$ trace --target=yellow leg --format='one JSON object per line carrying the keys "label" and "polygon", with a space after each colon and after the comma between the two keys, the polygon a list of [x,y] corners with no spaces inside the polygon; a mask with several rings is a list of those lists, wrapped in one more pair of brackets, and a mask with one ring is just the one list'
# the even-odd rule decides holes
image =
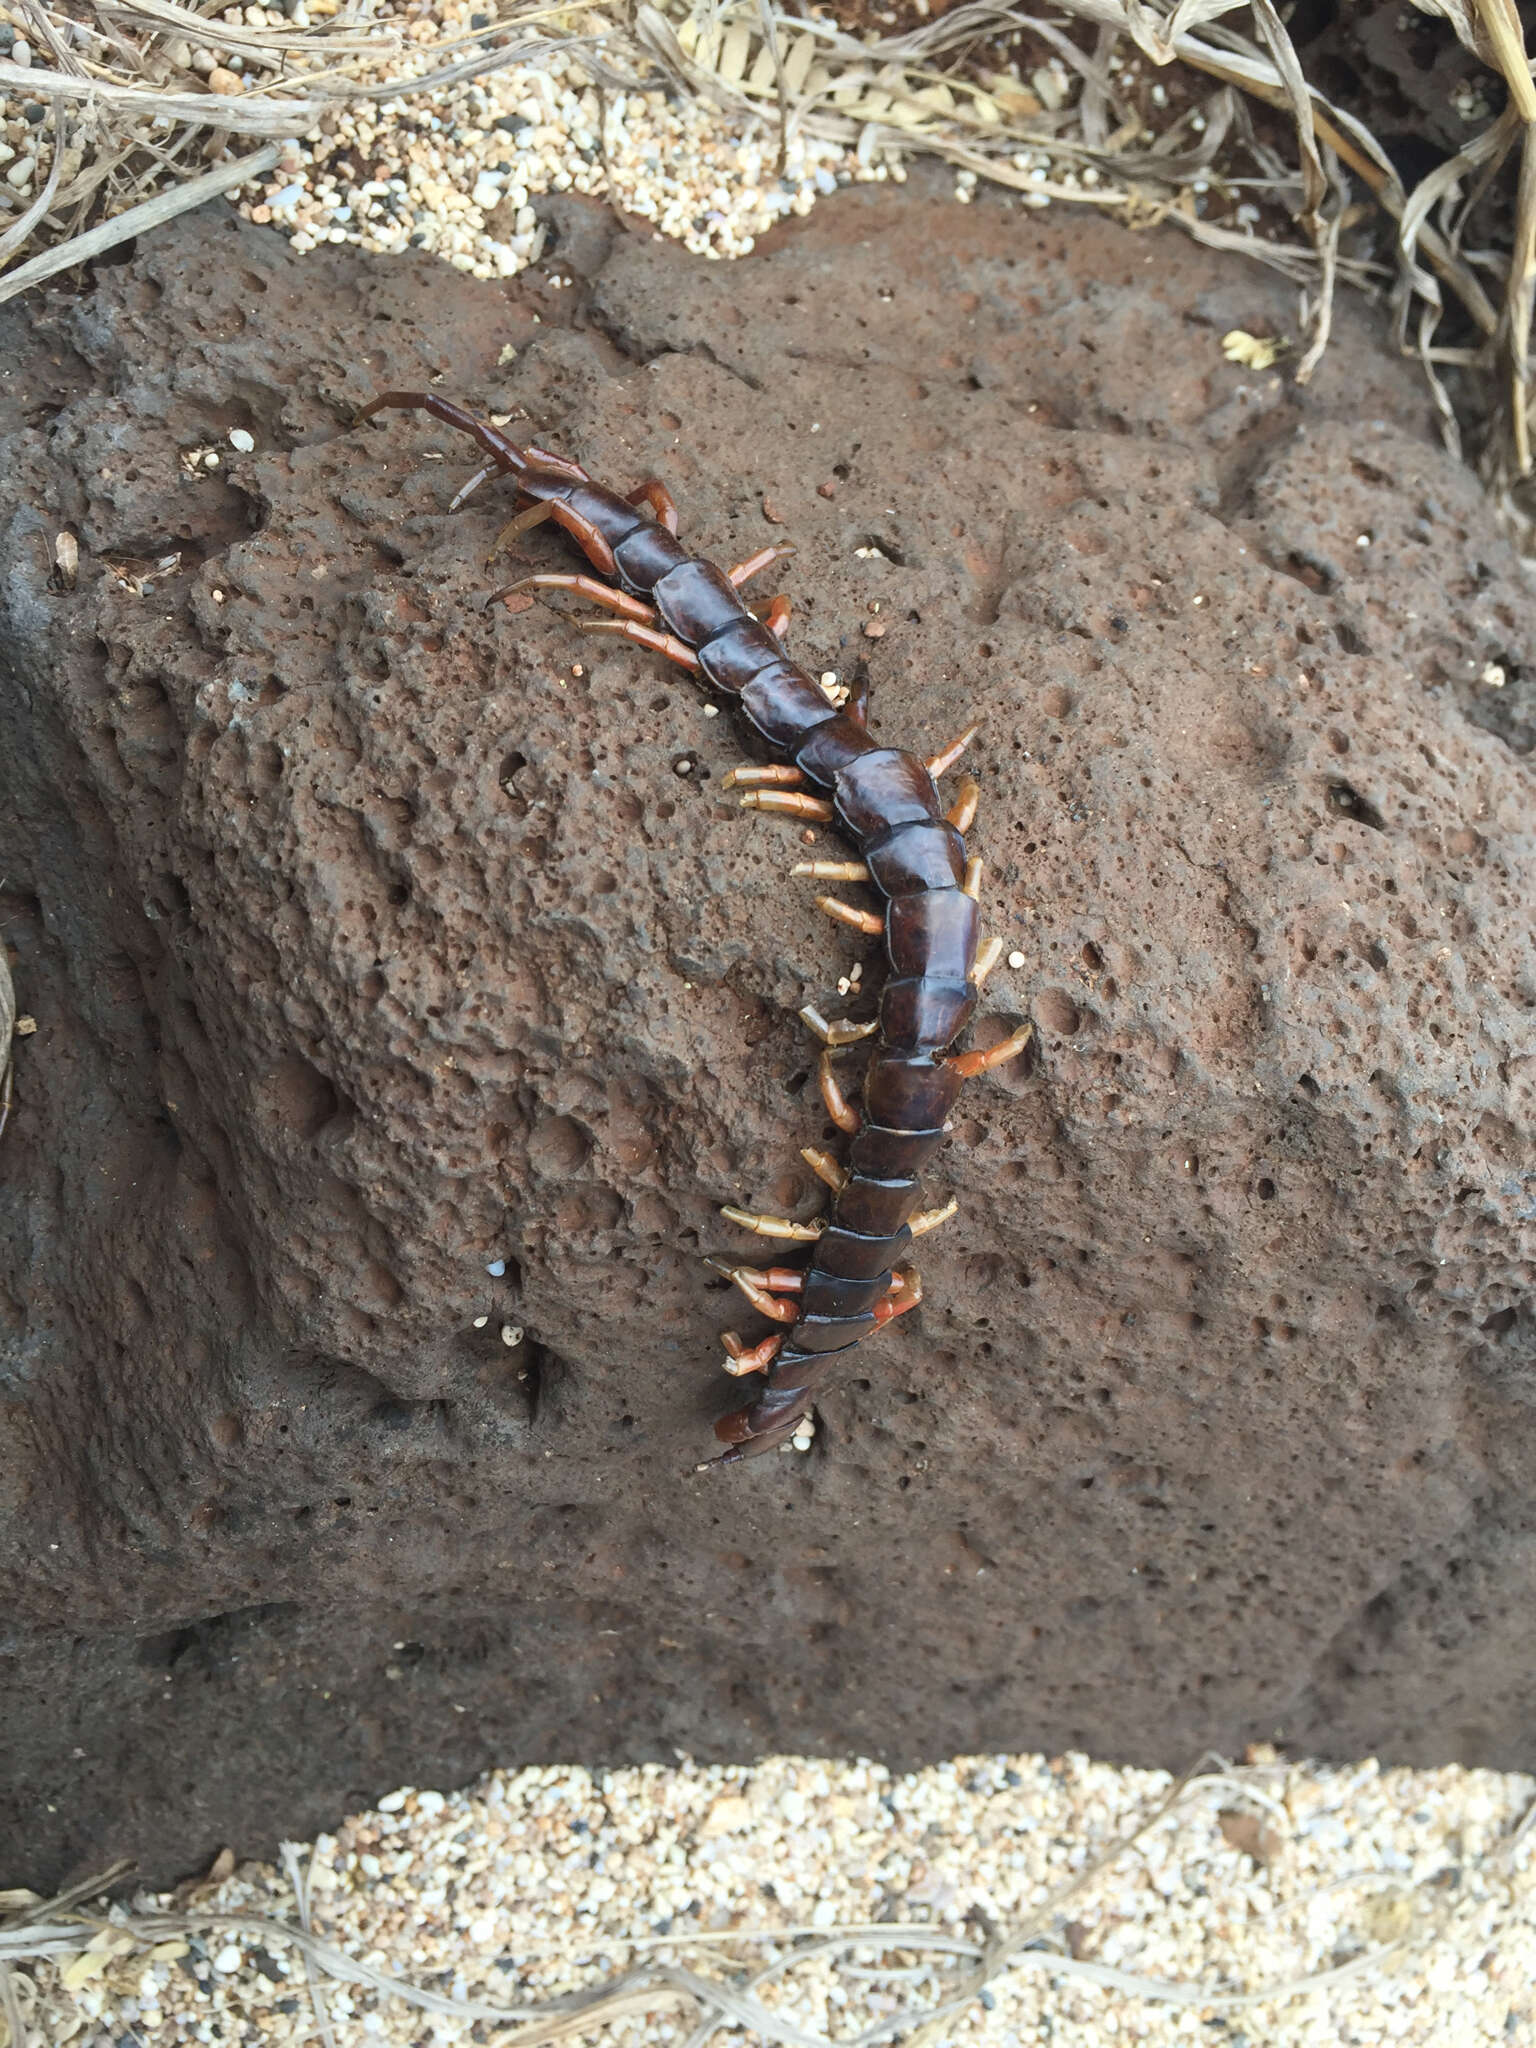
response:
{"label": "yellow leg", "polygon": [[946,815],[949,822],[961,833],[968,831],[975,817],[980,795],[979,785],[968,775],[964,780],[956,800]]}
{"label": "yellow leg", "polygon": [[948,771],[961,756],[980,728],[979,723],[973,723],[944,749],[927,759],[925,764],[931,776],[936,779]]}
{"label": "yellow leg", "polygon": [[848,1177],[847,1171],[829,1154],[819,1148],[802,1147],[801,1155],[821,1180],[836,1193],[841,1191],[845,1185]]}
{"label": "yellow leg", "polygon": [[746,791],[739,800],[743,807],[786,814],[817,822],[830,822],[834,815],[833,803],[800,792],[768,789]]}
{"label": "yellow leg", "polygon": [[983,870],[983,861],[981,857],[972,855],[967,861],[962,887],[963,891],[974,900],[979,900],[981,878]]}
{"label": "yellow leg", "polygon": [[877,1020],[858,1025],[846,1019],[830,1023],[812,1006],[806,1005],[798,1012],[803,1022],[829,1047],[838,1047],[854,1043],[873,1034],[879,1029]]}
{"label": "yellow leg", "polygon": [[722,779],[721,788],[771,786],[794,788],[801,784],[804,778],[800,770],[788,764],[770,764],[766,765],[744,765],[730,770]]}
{"label": "yellow leg", "polygon": [[1004,942],[1000,936],[994,935],[983,942],[977,953],[971,978],[978,987],[984,983],[1002,955]]}
{"label": "yellow leg", "polygon": [[849,882],[864,882],[869,880],[869,869],[864,862],[846,861],[816,860],[797,863],[790,870],[791,876],[803,876],[823,880]]}
{"label": "yellow leg", "polygon": [[909,1229],[912,1236],[920,1236],[934,1229],[958,1212],[958,1201],[952,1196],[942,1207],[920,1212],[909,1219]]}
{"label": "yellow leg", "polygon": [[505,525],[497,535],[486,557],[487,563],[493,561],[498,553],[523,534],[538,526],[552,516],[555,507],[551,501],[540,501],[526,508]]}
{"label": "yellow leg", "polygon": [[818,906],[832,918],[868,936],[878,936],[885,930],[885,920],[877,914],[860,910],[835,897],[822,895],[816,899]]}
{"label": "yellow leg", "polygon": [[786,1218],[746,1211],[731,1205],[723,1205],[721,1211],[724,1216],[759,1235],[777,1239],[812,1242],[821,1236],[824,1226],[820,1220],[807,1223],[798,1223]]}

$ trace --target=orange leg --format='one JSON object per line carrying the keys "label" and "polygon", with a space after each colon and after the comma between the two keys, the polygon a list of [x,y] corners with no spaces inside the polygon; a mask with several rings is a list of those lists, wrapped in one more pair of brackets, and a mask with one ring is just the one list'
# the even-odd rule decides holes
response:
{"label": "orange leg", "polygon": [[921,1279],[914,1269],[905,1268],[893,1275],[892,1288],[885,1298],[875,1304],[873,1312],[876,1324],[881,1325],[916,1307],[924,1299]]}
{"label": "orange leg", "polygon": [[816,898],[817,905],[830,917],[868,936],[881,935],[885,929],[885,919],[876,913],[863,911],[844,902],[839,898],[827,894]]}
{"label": "orange leg", "polygon": [[776,561],[793,555],[796,551],[794,544],[768,545],[732,568],[727,572],[729,581],[738,588],[745,582]]}
{"label": "orange leg", "polygon": [[496,593],[491,602],[519,591],[536,588],[564,589],[585,597],[627,618],[646,624],[654,624],[656,617],[655,609],[640,600],[594,577],[570,572],[546,572],[526,577]]}
{"label": "orange leg", "polygon": [[782,641],[787,632],[792,610],[789,598],[781,594],[772,599],[762,620],[768,632],[776,639]]}
{"label": "orange leg", "polygon": [[567,504],[556,502],[551,516],[579,545],[593,566],[602,576],[613,576],[616,566],[611,546],[594,523],[582,517]]}
{"label": "orange leg", "polygon": [[1001,1043],[983,1051],[975,1050],[953,1056],[949,1062],[966,1078],[972,1078],[1010,1061],[1024,1050],[1033,1035],[1033,1023],[1027,1023]]}
{"label": "orange leg", "polygon": [[763,765],[746,765],[732,769],[722,779],[722,788],[767,786],[796,787],[803,781],[802,771],[788,764],[767,764]]}
{"label": "orange leg", "polygon": [[666,531],[675,536],[679,526],[678,511],[669,491],[660,478],[652,477],[646,479],[633,490],[625,495],[628,502],[633,505],[649,504],[654,512],[658,521]]}
{"label": "orange leg", "polygon": [[755,1372],[766,1372],[783,1344],[783,1334],[772,1334],[749,1350],[735,1332],[722,1332],[722,1342],[727,1353],[727,1361],[724,1369],[733,1376],[745,1376]]}
{"label": "orange leg", "polygon": [[818,1068],[818,1078],[824,1104],[831,1119],[844,1134],[854,1134],[860,1127],[859,1113],[846,1099],[837,1081],[833,1067],[833,1048],[829,1045],[822,1052]]}
{"label": "orange leg", "polygon": [[674,662],[696,673],[700,667],[696,653],[677,637],[632,620],[581,622],[579,629],[586,634],[624,637],[663,655]]}
{"label": "orange leg", "polygon": [[[800,1313],[792,1301],[779,1299],[778,1294],[799,1290],[803,1283],[803,1275],[788,1269],[771,1269],[766,1272],[746,1266],[729,1267],[722,1262],[711,1261],[731,1279],[755,1309],[769,1320],[783,1324],[793,1324]],[[793,1282],[792,1287],[774,1287],[772,1283],[781,1281]]]}
{"label": "orange leg", "polygon": [[747,790],[739,799],[742,806],[767,811],[775,811],[817,822],[830,822],[834,816],[834,808],[830,801],[813,797],[801,792],[773,789]]}

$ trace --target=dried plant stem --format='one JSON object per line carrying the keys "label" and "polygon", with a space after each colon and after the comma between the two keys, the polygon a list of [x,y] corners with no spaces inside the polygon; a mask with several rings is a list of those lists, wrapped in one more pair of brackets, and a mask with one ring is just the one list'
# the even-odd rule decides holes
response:
{"label": "dried plant stem", "polygon": [[186,183],[171,186],[145,202],[107,220],[88,232],[44,252],[0,277],[0,304],[44,279],[72,267],[273,169],[281,154],[282,144],[270,143],[244,157],[220,165]]}

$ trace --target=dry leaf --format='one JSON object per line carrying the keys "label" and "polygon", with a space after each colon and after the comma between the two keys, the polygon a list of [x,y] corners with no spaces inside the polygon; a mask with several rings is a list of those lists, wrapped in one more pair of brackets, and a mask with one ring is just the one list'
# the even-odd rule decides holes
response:
{"label": "dry leaf", "polygon": [[1261,1815],[1247,1810],[1225,1809],[1217,1816],[1220,1830],[1228,1845],[1248,1856],[1257,1864],[1268,1865],[1275,1861],[1285,1847],[1283,1834]]}

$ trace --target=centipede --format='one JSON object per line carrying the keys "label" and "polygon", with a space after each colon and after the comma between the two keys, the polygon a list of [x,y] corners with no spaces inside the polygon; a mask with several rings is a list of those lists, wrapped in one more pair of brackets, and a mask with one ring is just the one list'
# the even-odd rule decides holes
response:
{"label": "centipede", "polygon": [[[791,1443],[831,1371],[878,1328],[916,1307],[924,1295],[910,1245],[956,1212],[956,1201],[923,1209],[920,1176],[945,1141],[962,1084],[1019,1056],[1032,1036],[1029,1023],[989,1048],[955,1051],[1003,945],[979,935],[980,860],[965,844],[979,805],[979,784],[967,773],[947,806],[937,779],[955,767],[978,728],[973,725],[937,753],[924,757],[883,744],[870,732],[867,670],[839,703],[785,651],[791,605],[778,595],[758,618],[742,598],[743,585],[794,550],[767,546],[727,571],[688,552],[678,535],[678,509],[664,484],[653,476],[623,495],[596,482],[578,462],[535,445],[520,446],[465,407],[429,391],[387,391],[361,409],[358,424],[385,410],[421,411],[465,434],[487,459],[451,501],[454,511],[487,480],[512,478],[516,505],[498,548],[550,519],[581,549],[589,570],[536,572],[492,594],[567,592],[617,616],[580,621],[584,632],[621,637],[666,659],[732,704],[771,761],[735,767],[722,778],[744,807],[833,828],[852,857],[798,861],[790,872],[815,882],[867,887],[882,906],[873,910],[826,892],[816,902],[833,919],[884,944],[886,974],[872,1021],[829,1020],[809,1003],[799,1014],[821,1043],[817,1078],[829,1119],[850,1141],[845,1162],[814,1146],[801,1154],[833,1198],[825,1216],[805,1222],[725,1204],[724,1218],[763,1240],[810,1246],[807,1264],[760,1267],[712,1256],[709,1261],[772,1328],[755,1341],[724,1331],[725,1371],[756,1382],[755,1397],[714,1424],[722,1450],[708,1464],[731,1465]],[[873,1038],[858,1107],[837,1072],[840,1053]]]}

